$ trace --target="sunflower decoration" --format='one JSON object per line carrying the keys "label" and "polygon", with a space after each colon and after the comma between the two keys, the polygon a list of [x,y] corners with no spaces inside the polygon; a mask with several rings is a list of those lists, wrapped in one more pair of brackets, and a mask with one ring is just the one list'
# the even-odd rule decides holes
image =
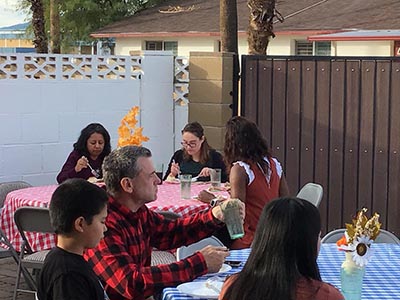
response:
{"label": "sunflower decoration", "polygon": [[371,257],[372,253],[371,245],[376,238],[379,234],[381,225],[379,222],[379,214],[375,213],[370,219],[365,215],[368,209],[363,208],[362,210],[358,212],[356,218],[352,220],[352,224],[346,224],[346,230],[344,235],[337,243],[338,249],[348,252],[351,252],[353,260],[355,264],[361,267],[365,266],[369,261]]}
{"label": "sunflower decoration", "polygon": [[117,147],[121,147],[129,145],[141,146],[142,142],[148,141],[150,139],[142,134],[143,128],[141,127],[137,127],[137,122],[136,117],[139,113],[139,106],[134,106],[123,118],[121,121],[121,124],[118,129],[119,138]]}

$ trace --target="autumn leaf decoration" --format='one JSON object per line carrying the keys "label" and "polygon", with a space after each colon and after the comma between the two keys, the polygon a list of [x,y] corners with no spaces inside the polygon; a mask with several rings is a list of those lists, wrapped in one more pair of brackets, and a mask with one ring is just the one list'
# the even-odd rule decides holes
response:
{"label": "autumn leaf decoration", "polygon": [[141,146],[142,142],[148,141],[150,139],[142,134],[143,127],[137,127],[137,122],[136,117],[139,112],[139,106],[134,106],[124,117],[121,121],[121,124],[118,129],[119,138],[118,141],[118,147],[121,147],[129,145]]}

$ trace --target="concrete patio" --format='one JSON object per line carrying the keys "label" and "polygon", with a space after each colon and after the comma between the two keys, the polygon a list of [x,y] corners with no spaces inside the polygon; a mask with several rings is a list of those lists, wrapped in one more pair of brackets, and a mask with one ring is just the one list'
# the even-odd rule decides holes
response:
{"label": "concrete patio", "polygon": [[[16,272],[17,266],[12,258],[5,258],[0,260],[0,300],[12,300],[13,293],[16,277]],[[34,294],[20,293],[17,299],[20,300],[34,300]],[[25,288],[26,286],[22,279],[21,287]]]}

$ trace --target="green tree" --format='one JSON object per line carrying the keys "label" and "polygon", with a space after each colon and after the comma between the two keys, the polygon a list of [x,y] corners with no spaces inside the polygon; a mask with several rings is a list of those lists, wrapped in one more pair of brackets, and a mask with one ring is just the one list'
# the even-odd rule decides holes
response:
{"label": "green tree", "polygon": [[[74,44],[79,41],[91,41],[90,33],[104,26],[131,15],[138,11],[143,9],[165,1],[166,0],[65,0],[61,1],[57,0],[21,0],[21,8],[29,8],[33,11],[32,28],[35,35],[35,41],[42,42],[44,37],[46,37],[45,42],[47,50],[47,37],[46,32],[50,32],[51,50],[57,52],[57,48],[61,41],[63,47]],[[56,37],[60,34],[60,40]],[[59,17],[59,26],[58,21],[57,17]],[[44,51],[42,47],[40,51]]]}

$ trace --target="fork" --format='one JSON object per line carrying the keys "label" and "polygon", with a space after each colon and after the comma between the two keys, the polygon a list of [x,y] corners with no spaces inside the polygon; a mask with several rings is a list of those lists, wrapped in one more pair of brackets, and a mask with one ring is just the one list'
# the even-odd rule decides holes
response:
{"label": "fork", "polygon": [[89,163],[89,161],[87,164],[91,171],[92,175],[93,175],[98,179],[100,176],[100,174],[94,169],[92,167]]}

